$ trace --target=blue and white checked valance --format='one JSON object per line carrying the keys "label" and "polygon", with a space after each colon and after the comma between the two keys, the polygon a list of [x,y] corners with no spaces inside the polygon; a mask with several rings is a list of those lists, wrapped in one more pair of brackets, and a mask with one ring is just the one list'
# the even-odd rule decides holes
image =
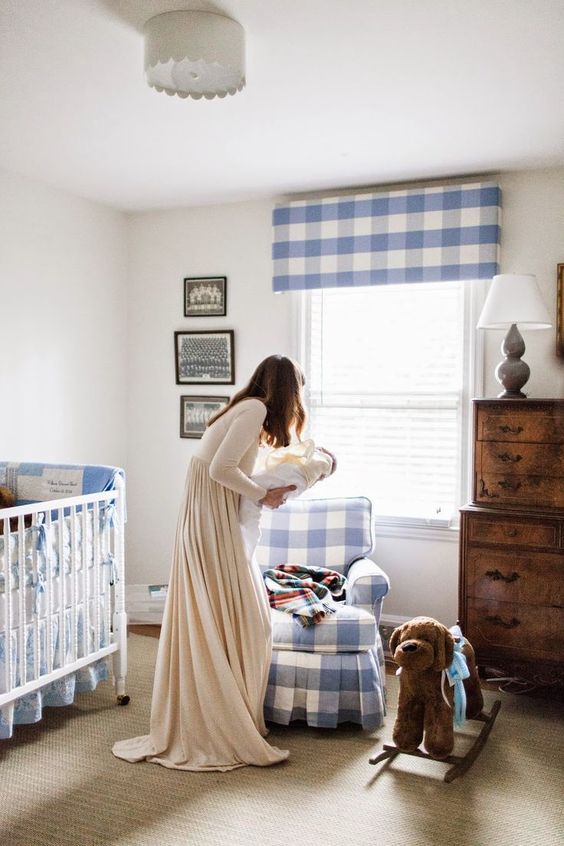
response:
{"label": "blue and white checked valance", "polygon": [[273,213],[274,242],[273,247],[273,290],[278,291],[414,282],[491,278],[498,272],[501,192],[497,184],[484,182],[423,188],[296,201],[277,206]]}

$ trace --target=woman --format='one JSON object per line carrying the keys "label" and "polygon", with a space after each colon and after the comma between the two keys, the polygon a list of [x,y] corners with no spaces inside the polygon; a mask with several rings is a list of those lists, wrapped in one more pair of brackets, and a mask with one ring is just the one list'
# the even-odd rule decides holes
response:
{"label": "woman", "polygon": [[245,551],[238,516],[240,494],[271,508],[279,507],[293,486],[265,489],[250,479],[260,442],[276,448],[290,444],[292,429],[299,438],[306,419],[301,397],[304,380],[300,368],[290,359],[276,354],[265,359],[255,371],[248,385],[234,396],[229,404],[212,418],[190,465],[177,527],[172,567],[156,666],[149,735],[115,743],[113,751],[116,756],[132,762],[144,759],[172,768],[187,770],[228,770],[249,764],[266,767],[286,759],[289,753],[267,744],[263,710],[272,648],[270,611],[260,571]]}

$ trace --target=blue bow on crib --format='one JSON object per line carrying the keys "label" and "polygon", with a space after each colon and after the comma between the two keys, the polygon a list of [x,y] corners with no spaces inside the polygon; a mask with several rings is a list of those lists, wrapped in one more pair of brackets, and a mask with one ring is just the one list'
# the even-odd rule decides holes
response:
{"label": "blue bow on crib", "polygon": [[37,538],[36,549],[45,556],[47,552],[47,528],[43,521],[45,516],[42,514],[37,514],[37,523],[31,528],[37,533]]}
{"label": "blue bow on crib", "polygon": [[40,594],[45,593],[46,589],[45,582],[45,578],[42,572],[38,570],[36,578],[32,581],[31,585],[34,589],[33,598],[33,614],[36,615],[38,611],[37,607]]}
{"label": "blue bow on crib", "polygon": [[99,521],[99,525],[100,531],[105,530],[108,526],[112,528],[116,525],[117,510],[114,501],[108,503],[100,510]]}
{"label": "blue bow on crib", "polygon": [[443,685],[444,679],[448,680],[449,685],[454,688],[454,710],[453,719],[456,726],[462,725],[466,719],[466,694],[463,681],[471,675],[467,665],[466,656],[462,653],[462,648],[466,640],[462,635],[459,638],[455,639],[453,660],[449,667],[443,671],[441,688],[444,700],[450,705],[444,691]]}
{"label": "blue bow on crib", "polygon": [[110,578],[109,582],[110,586],[114,586],[119,579],[119,575],[117,566],[115,560],[114,555],[110,553],[107,558],[107,559],[102,562],[103,566],[107,566],[110,567]]}

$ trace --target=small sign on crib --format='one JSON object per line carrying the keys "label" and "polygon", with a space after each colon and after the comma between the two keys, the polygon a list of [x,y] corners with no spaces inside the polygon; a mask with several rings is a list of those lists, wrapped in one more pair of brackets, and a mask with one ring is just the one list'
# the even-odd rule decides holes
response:
{"label": "small sign on crib", "polygon": [[83,468],[55,468],[45,467],[38,476],[31,473],[19,472],[16,477],[14,490],[17,490],[17,496],[19,500],[36,501],[44,501],[66,497],[83,495]]}

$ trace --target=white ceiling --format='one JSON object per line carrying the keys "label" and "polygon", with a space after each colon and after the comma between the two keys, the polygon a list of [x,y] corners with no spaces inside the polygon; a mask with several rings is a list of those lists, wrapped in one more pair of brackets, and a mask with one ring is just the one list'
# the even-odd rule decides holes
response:
{"label": "white ceiling", "polygon": [[[0,0],[0,166],[121,209],[130,210],[221,202],[261,196],[492,171],[564,165],[564,0],[219,0],[215,2],[148,0]],[[247,88],[241,93],[223,100],[181,100],[150,90],[143,79],[142,25],[152,15],[178,8],[200,8],[227,13],[245,26],[247,41]]]}

